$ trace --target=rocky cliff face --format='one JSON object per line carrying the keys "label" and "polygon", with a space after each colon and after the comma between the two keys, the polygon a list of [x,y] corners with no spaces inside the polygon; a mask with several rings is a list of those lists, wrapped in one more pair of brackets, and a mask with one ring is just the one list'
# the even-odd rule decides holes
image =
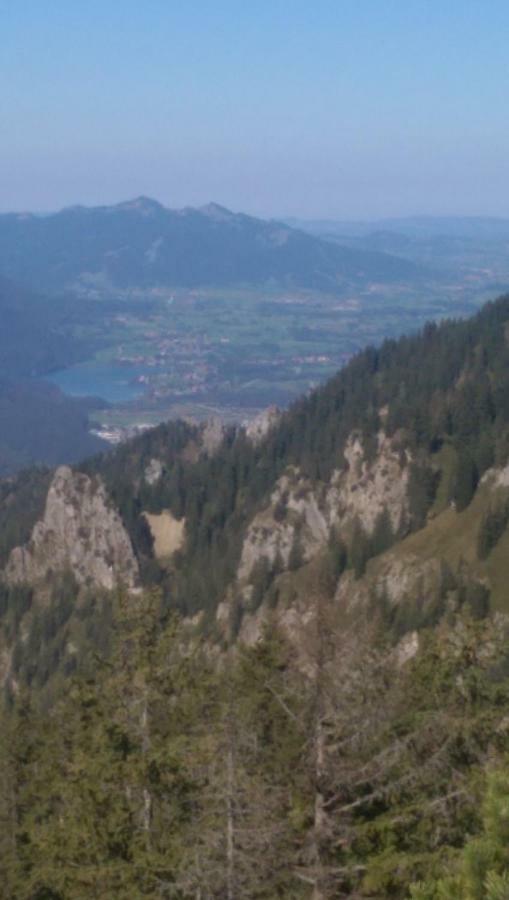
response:
{"label": "rocky cliff face", "polygon": [[344,454],[347,466],[344,471],[334,473],[327,494],[327,505],[331,521],[343,527],[356,519],[366,533],[371,534],[379,516],[385,509],[390,517],[393,530],[397,532],[406,525],[408,514],[408,486],[410,457],[408,451],[401,451],[396,445],[394,440],[388,438],[382,430],[377,437],[377,451],[373,460],[368,460],[359,437],[352,436],[345,447]]}
{"label": "rocky cliff face", "polygon": [[28,545],[12,549],[5,572],[5,579],[11,583],[28,582],[34,585],[42,582],[53,573],[70,570],[80,585],[111,589],[119,582],[132,590],[138,583],[138,566],[129,537],[118,514],[110,505],[102,482],[62,466],[57,469],[49,489],[43,518],[35,525]]}
{"label": "rocky cliff face", "polygon": [[[409,520],[408,484],[410,455],[398,447],[396,442],[380,431],[376,454],[369,460],[358,436],[352,435],[344,451],[345,467],[334,472],[328,484],[316,485],[305,479],[297,469],[290,469],[276,484],[267,504],[257,514],[248,527],[243,544],[237,579],[232,596],[240,597],[245,610],[240,637],[249,642],[257,639],[266,613],[263,604],[255,613],[250,613],[257,575],[261,571],[282,572],[311,562],[324,550],[333,534],[348,543],[356,523],[368,536],[373,533],[379,516],[386,512],[395,533],[405,530]],[[294,612],[301,626],[305,627],[306,603],[299,610],[279,609],[278,614],[281,624],[288,633],[295,631],[293,620]],[[224,624],[228,619],[228,603],[222,603],[218,611],[218,620]],[[344,576],[349,582],[348,598],[341,596],[341,602],[348,604],[350,596],[357,597],[358,591],[353,589],[352,577]]]}
{"label": "rocky cliff face", "polygon": [[395,552],[389,551],[372,562],[368,573],[364,578],[356,579],[352,572],[345,573],[339,582],[334,601],[346,608],[353,606],[367,608],[376,600],[376,608],[380,608],[380,604],[385,602],[394,607],[409,599],[417,602],[422,611],[439,596],[446,596],[449,588],[449,571],[440,557],[424,560],[410,553],[400,556]]}
{"label": "rocky cliff face", "polygon": [[333,527],[346,534],[356,520],[367,534],[372,533],[379,515],[386,510],[395,533],[404,527],[408,518],[408,457],[394,447],[394,443],[381,432],[378,437],[378,449],[374,459],[368,462],[360,438],[352,436],[344,451],[346,466],[344,470],[334,472],[329,483],[318,491],[295,468],[279,479],[265,508],[256,515],[246,532],[238,574],[240,584],[248,581],[255,565],[263,558],[271,568],[278,561],[284,568],[289,565],[292,550],[298,541],[298,551],[303,563],[308,561],[325,546]]}
{"label": "rocky cliff face", "polygon": [[277,407],[271,406],[264,410],[252,419],[244,423],[245,431],[247,436],[254,444],[258,444],[266,437],[269,432],[278,422],[281,415]]}
{"label": "rocky cliff face", "polygon": [[238,577],[240,584],[250,579],[254,566],[264,558],[271,569],[278,560],[279,565],[286,568],[289,564],[293,546],[298,539],[303,561],[310,559],[327,540],[329,524],[326,506],[320,503],[307,479],[302,478],[296,469],[278,480],[265,508],[260,511],[249,525],[243,545],[242,554],[238,571]]}

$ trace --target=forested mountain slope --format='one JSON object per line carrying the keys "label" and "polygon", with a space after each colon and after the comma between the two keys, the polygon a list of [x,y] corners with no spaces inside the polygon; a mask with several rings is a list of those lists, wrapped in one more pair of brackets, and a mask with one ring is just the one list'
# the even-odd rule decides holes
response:
{"label": "forested mountain slope", "polygon": [[[509,861],[499,836],[500,811],[493,791],[507,797],[509,614],[509,297],[501,297],[469,320],[427,326],[422,334],[366,349],[330,381],[272,421],[265,437],[170,422],[75,470],[25,474],[3,484],[0,497],[1,667],[9,707],[5,721],[6,747],[0,756],[6,812],[1,827],[3,878],[14,898],[116,896],[203,898],[474,898],[496,900],[507,881]],[[62,695],[73,677],[70,702]]]}
{"label": "forested mountain slope", "polygon": [[64,298],[50,298],[31,291],[0,276],[0,477],[36,463],[54,465],[63,462],[74,462],[102,449],[105,444],[89,433],[88,411],[93,406],[90,401],[73,399],[65,396],[54,386],[35,379],[33,376],[43,376],[54,369],[69,365],[86,355],[84,344],[69,333],[74,310],[69,300]]}
{"label": "forested mountain slope", "polygon": [[37,464],[52,466],[65,462],[77,462],[89,455],[101,451],[106,446],[105,442],[90,433],[89,410],[97,405],[92,400],[69,398],[56,387],[46,382],[29,379],[13,380],[0,378],[0,477],[8,476],[24,467]]}
{"label": "forested mountain slope", "polygon": [[[330,535],[332,527],[345,530],[344,541],[355,524],[365,533],[372,531],[378,514],[390,512],[392,533],[385,540],[393,541],[424,525],[429,512],[440,513],[454,503],[458,513],[468,505],[482,476],[492,466],[504,466],[508,456],[508,347],[506,334],[509,300],[503,297],[469,321],[428,326],[421,336],[386,342],[380,349],[366,349],[326,385],[293,406],[259,444],[231,431],[215,453],[186,459],[181,451],[189,439],[183,427],[169,425],[146,435],[112,455],[89,466],[104,477],[127,522],[137,547],[135,507],[155,513],[167,509],[186,522],[186,549],[168,576],[168,593],[186,614],[205,608],[214,609],[237,572],[247,528],[267,505],[277,506],[272,532],[284,523],[286,515],[300,516],[287,505],[296,494],[313,496],[324,519],[324,534]],[[142,478],[143,467],[153,456],[163,463],[160,477],[154,485]],[[182,574],[196,582],[193,591],[178,589]],[[394,494],[392,509],[384,509],[384,491]],[[198,585],[200,571],[207,574],[202,588]],[[172,449],[165,457],[165,440]]]}
{"label": "forested mountain slope", "polygon": [[77,340],[71,339],[67,325],[72,308],[68,300],[61,298],[48,298],[0,276],[0,314],[2,326],[0,333],[0,377],[12,377],[42,375],[55,368],[61,368],[79,359],[82,348]]}
{"label": "forested mountain slope", "polygon": [[[330,541],[350,546],[349,563],[361,575],[370,557],[426,525],[437,530],[444,517],[459,521],[482,480],[480,498],[489,491],[482,476],[492,467],[502,469],[508,459],[509,381],[507,330],[509,299],[503,296],[470,320],[427,326],[422,335],[384,343],[379,349],[367,348],[332,380],[282,414],[263,439],[254,441],[241,429],[211,430],[177,422],[159,426],[113,452],[90,460],[82,469],[89,477],[102,479],[127,528],[145,582],[161,586],[167,607],[189,616],[204,612],[210,623],[227,594],[233,606],[240,602],[240,618],[247,602],[246,583],[263,567],[268,588],[287,567],[313,558]],[[165,557],[156,557],[146,514],[181,523],[183,541]],[[5,563],[15,544],[0,532],[3,559]],[[494,482],[503,494],[505,476],[493,474]],[[15,509],[16,485],[14,481],[7,492]]]}
{"label": "forested mountain slope", "polygon": [[93,208],[74,207],[46,216],[6,214],[0,216],[0,270],[15,279],[51,290],[73,289],[102,291],[137,288],[254,285],[268,287],[313,289],[334,292],[353,281],[395,282],[422,278],[423,273],[417,266],[385,253],[358,251],[336,246],[285,225],[235,213],[214,204],[198,209],[169,210],[153,200],[143,197],[114,206]]}

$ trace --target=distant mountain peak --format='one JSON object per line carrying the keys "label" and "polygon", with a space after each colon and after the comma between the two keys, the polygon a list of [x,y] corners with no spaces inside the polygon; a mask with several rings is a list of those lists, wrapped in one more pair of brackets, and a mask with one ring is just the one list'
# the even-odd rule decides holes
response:
{"label": "distant mountain peak", "polygon": [[121,290],[208,286],[271,285],[286,289],[318,290],[334,294],[358,284],[407,282],[425,277],[412,262],[385,254],[343,247],[302,232],[293,231],[282,223],[268,221],[234,211],[214,202],[201,207],[170,208],[149,197],[140,196],[116,204],[62,211],[42,220],[20,220],[0,215],[0,273],[46,291],[97,292],[107,294],[112,288]]}
{"label": "distant mountain peak", "polygon": [[113,207],[115,210],[130,211],[138,212],[144,215],[148,215],[163,211],[164,207],[161,203],[151,198],[142,195],[131,200],[122,202]]}
{"label": "distant mountain peak", "polygon": [[201,214],[217,221],[224,221],[234,217],[235,215],[232,211],[223,206],[214,202],[211,202],[197,209]]}

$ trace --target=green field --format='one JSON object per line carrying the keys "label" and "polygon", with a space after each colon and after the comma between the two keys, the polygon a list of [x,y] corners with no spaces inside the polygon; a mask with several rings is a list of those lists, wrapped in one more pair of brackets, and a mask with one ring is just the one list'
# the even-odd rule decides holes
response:
{"label": "green field", "polygon": [[[96,351],[82,380],[81,368],[64,374],[76,375],[74,392],[101,396],[110,401],[109,409],[99,409],[92,414],[93,421],[108,427],[129,428],[181,415],[203,419],[215,414],[225,420],[242,419],[271,404],[283,406],[335,373],[360,347],[419,328],[426,320],[469,313],[480,301],[469,292],[429,286],[425,289],[395,287],[391,292],[373,285],[370,290],[355,296],[332,297],[323,294],[245,290],[166,291],[87,304],[75,330]],[[125,397],[108,397],[108,375],[125,380]],[[101,372],[103,381],[97,385],[91,375]],[[132,397],[134,385],[139,395]]]}

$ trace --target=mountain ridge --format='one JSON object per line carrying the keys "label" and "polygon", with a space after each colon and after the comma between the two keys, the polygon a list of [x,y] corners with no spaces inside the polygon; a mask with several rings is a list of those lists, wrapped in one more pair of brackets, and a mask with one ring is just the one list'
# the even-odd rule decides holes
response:
{"label": "mountain ridge", "polygon": [[509,295],[487,304],[472,320],[427,325],[420,334],[367,348],[327,383],[257,430],[202,428],[180,421],[159,426],[110,453],[53,473],[26,472],[0,484],[0,674],[8,701],[0,732],[0,789],[6,784],[0,812],[0,871],[5,883],[25,888],[27,846],[31,879],[58,898],[103,893],[136,896],[141,891],[224,898],[229,839],[239,851],[230,880],[241,886],[231,896],[300,898],[349,896],[398,900],[463,900],[473,859],[481,900],[493,899],[483,891],[485,876],[505,871],[498,818],[494,853],[484,851],[491,820],[480,808],[494,778],[502,816],[507,799],[509,615]]}
{"label": "mountain ridge", "polygon": [[[427,326],[419,336],[392,341],[360,353],[335,378],[279,415],[267,418],[267,433],[250,438],[244,429],[225,428],[208,441],[209,429],[175,421],[149,431],[108,455],[91,460],[77,469],[102,480],[129,533],[143,574],[161,584],[169,603],[187,615],[205,611],[212,618],[228,592],[230,604],[251,607],[253,589],[260,602],[279,574],[326,550],[328,540],[338,540],[349,554],[351,567],[362,576],[370,557],[424,526],[433,510],[435,515],[454,502],[459,512],[469,505],[489,467],[506,465],[507,447],[505,388],[507,348],[504,328],[509,319],[509,297],[487,305],[474,319]],[[185,544],[169,567],[155,561],[145,512],[155,517],[167,511],[185,526]],[[271,549],[262,550],[267,539]]]}
{"label": "mountain ridge", "polygon": [[0,215],[0,271],[12,278],[53,291],[84,290],[89,283],[104,281],[105,286],[126,289],[130,287],[181,287],[250,285],[308,289],[337,293],[351,282],[390,281],[421,278],[424,270],[415,265],[387,254],[337,247],[280,222],[263,220],[240,213],[235,213],[213,202],[201,208],[169,209],[151,198],[139,197],[113,206],[73,207],[43,216],[7,214]]}

